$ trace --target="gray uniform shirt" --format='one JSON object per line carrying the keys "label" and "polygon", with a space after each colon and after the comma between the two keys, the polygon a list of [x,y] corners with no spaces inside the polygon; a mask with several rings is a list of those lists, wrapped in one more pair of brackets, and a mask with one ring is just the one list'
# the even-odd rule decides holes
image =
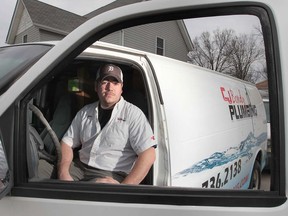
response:
{"label": "gray uniform shirt", "polygon": [[63,142],[67,144],[72,148],[81,147],[79,152],[80,160],[87,165],[97,168],[110,171],[121,171],[128,174],[130,171],[138,154],[146,150],[151,147],[156,145],[152,130],[143,112],[137,107],[121,98],[120,100],[115,106],[112,112],[110,120],[108,122],[102,130],[98,118],[98,102],[87,105],[80,110],[75,117],[66,133],[62,139]]}

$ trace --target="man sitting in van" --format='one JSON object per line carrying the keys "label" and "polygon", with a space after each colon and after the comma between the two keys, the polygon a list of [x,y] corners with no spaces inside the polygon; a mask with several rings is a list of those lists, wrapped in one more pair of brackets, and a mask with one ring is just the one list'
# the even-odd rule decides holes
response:
{"label": "man sitting in van", "polygon": [[[85,106],[77,113],[68,130],[62,139],[61,143],[62,157],[58,169],[58,175],[59,179],[68,181],[79,180],[84,180],[102,183],[129,184],[138,184],[144,179],[155,160],[155,142],[152,130],[144,114],[139,108],[128,102],[122,97],[123,79],[122,71],[118,66],[111,64],[107,64],[99,68],[97,75],[95,89],[99,97],[99,101]],[[73,149],[80,148],[79,153],[80,162],[73,163]]]}

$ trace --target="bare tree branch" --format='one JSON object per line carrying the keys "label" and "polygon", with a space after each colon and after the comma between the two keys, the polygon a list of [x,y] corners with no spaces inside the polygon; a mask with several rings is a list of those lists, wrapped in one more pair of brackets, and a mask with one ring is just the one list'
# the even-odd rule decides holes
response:
{"label": "bare tree branch", "polygon": [[[228,29],[221,30],[217,29],[211,34],[208,32],[203,32],[200,37],[196,37],[192,40],[194,47],[188,54],[189,59],[191,63],[220,72],[228,74],[247,81],[256,82],[261,76],[265,78],[265,70],[259,68],[259,61],[266,65],[265,60],[265,53],[261,28],[255,28],[257,33],[248,35],[244,34],[237,36],[234,30]],[[264,73],[264,75],[260,74]]]}

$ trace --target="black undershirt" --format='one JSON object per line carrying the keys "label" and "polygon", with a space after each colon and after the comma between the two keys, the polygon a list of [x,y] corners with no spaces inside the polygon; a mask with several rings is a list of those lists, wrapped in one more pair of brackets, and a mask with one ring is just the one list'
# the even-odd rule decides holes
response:
{"label": "black undershirt", "polygon": [[98,110],[99,110],[98,117],[101,127],[101,129],[103,129],[111,117],[111,116],[113,109],[114,108],[110,109],[105,109],[101,108],[100,104],[99,103]]}

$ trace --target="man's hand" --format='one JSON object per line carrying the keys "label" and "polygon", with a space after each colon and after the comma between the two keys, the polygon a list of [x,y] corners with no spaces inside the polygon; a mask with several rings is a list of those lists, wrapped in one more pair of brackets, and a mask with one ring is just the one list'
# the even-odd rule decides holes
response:
{"label": "man's hand", "polygon": [[98,183],[105,183],[116,184],[120,184],[118,181],[109,176],[104,177],[106,178],[97,178],[95,182]]}
{"label": "man's hand", "polygon": [[59,177],[60,180],[69,181],[74,181],[71,175],[69,174],[71,173],[61,173],[60,172]]}

